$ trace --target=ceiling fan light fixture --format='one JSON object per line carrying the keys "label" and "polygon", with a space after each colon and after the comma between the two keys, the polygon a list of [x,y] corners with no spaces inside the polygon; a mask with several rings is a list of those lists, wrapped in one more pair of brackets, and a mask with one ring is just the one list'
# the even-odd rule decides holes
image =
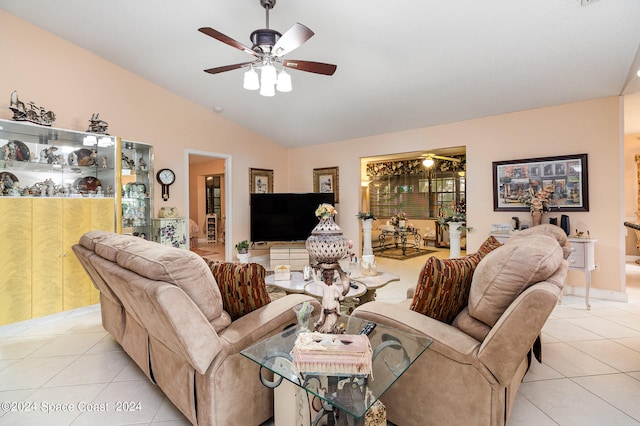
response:
{"label": "ceiling fan light fixture", "polygon": [[284,70],[286,69],[283,69],[278,73],[276,89],[281,92],[291,92],[292,90],[292,83],[291,76]]}
{"label": "ceiling fan light fixture", "polygon": [[274,86],[277,81],[277,74],[276,70],[274,66],[270,64],[267,64],[262,67],[261,72],[261,77],[260,82],[261,86]]}
{"label": "ceiling fan light fixture", "polygon": [[258,90],[260,87],[259,77],[257,72],[251,66],[248,71],[244,72],[244,81],[243,85],[244,89],[251,90]]}
{"label": "ceiling fan light fixture", "polygon": [[260,95],[264,96],[269,97],[275,96],[275,85],[273,84],[266,84],[262,83],[260,87]]}
{"label": "ceiling fan light fixture", "polygon": [[433,158],[431,157],[426,157],[423,161],[423,165],[428,168],[433,167],[435,163]]}

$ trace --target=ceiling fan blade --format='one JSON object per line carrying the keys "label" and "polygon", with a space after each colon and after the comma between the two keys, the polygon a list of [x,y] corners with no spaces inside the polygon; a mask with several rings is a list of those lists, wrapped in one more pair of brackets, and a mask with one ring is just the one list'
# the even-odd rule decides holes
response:
{"label": "ceiling fan blade", "polygon": [[203,27],[198,29],[198,31],[226,44],[250,54],[257,57],[260,56],[255,51],[243,44],[223,34],[218,31],[208,27]]}
{"label": "ceiling fan blade", "polygon": [[206,72],[211,74],[215,74],[233,70],[245,67],[250,65],[256,62],[257,61],[250,61],[252,62],[247,62],[224,66],[207,69],[203,70]]}
{"label": "ceiling fan blade", "polygon": [[307,27],[299,23],[296,23],[280,37],[272,49],[272,55],[276,57],[281,57],[299,47],[314,35],[314,32]]}
{"label": "ceiling fan blade", "polygon": [[303,71],[326,75],[333,75],[336,70],[337,66],[332,64],[308,61],[292,60],[283,60],[283,66]]}

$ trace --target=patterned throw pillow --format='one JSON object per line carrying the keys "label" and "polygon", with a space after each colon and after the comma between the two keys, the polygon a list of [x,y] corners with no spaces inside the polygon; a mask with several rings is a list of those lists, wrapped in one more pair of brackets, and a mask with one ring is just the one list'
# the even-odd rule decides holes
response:
{"label": "patterned throw pillow", "polygon": [[491,235],[481,246],[477,252],[464,257],[449,259],[439,259],[433,256],[428,258],[420,274],[410,309],[446,323],[451,324],[459,313],[467,306],[473,273],[480,260],[487,254],[502,244]]}
{"label": "patterned throw pillow", "polygon": [[264,267],[259,264],[253,263],[243,263],[219,262],[205,259],[218,285],[222,297],[223,305],[223,309],[235,320],[271,302],[267,288],[264,280],[266,273]]}

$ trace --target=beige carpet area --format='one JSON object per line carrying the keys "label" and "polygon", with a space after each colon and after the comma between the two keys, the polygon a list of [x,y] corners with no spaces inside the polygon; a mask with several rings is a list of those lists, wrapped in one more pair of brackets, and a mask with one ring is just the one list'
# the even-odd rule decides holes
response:
{"label": "beige carpet area", "polygon": [[405,254],[402,253],[402,249],[393,247],[391,248],[379,249],[374,249],[375,256],[398,260],[405,260],[434,253],[439,250],[433,249],[426,249],[422,248],[418,249],[412,247],[405,250]]}

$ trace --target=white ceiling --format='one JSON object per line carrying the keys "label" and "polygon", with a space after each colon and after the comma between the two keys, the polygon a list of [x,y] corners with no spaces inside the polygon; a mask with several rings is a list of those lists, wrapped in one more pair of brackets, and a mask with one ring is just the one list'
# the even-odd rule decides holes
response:
{"label": "white ceiling", "polygon": [[[223,116],[288,147],[308,145],[422,127],[521,110],[625,94],[640,93],[640,79],[634,75],[640,67],[640,0],[592,0],[582,7],[581,0],[538,0],[532,1],[496,0],[412,0],[394,1],[368,0],[279,0],[270,14],[270,27],[283,33],[297,21],[314,30],[315,36],[285,58],[338,64],[337,72],[331,77],[292,70],[293,92],[266,98],[242,88],[243,69],[215,75],[204,73],[202,69],[252,60],[251,56],[196,31],[206,25],[250,46],[249,33],[265,26],[265,12],[258,0],[121,0],[99,1],[75,0],[0,0],[1,8],[86,49],[208,109],[221,106]],[[640,132],[640,99],[634,94],[626,107],[626,132]]]}

